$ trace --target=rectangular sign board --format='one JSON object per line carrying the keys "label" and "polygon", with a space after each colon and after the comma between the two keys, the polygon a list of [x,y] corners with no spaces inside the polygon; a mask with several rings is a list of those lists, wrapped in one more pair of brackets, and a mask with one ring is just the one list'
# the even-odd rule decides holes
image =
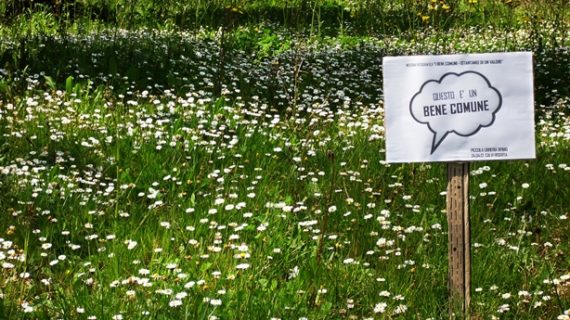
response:
{"label": "rectangular sign board", "polygon": [[387,161],[393,163],[498,160],[535,158],[534,106],[532,56],[530,52],[504,53],[387,57],[383,58],[385,125]]}

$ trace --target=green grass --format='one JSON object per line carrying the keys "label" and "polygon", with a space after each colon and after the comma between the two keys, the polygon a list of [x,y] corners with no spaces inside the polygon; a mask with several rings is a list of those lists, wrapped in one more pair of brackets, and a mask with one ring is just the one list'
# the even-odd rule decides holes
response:
{"label": "green grass", "polygon": [[[106,27],[102,11],[116,2],[64,2],[64,17],[45,9],[7,17],[0,31],[0,213],[0,319],[246,319],[393,319],[448,319],[447,264],[447,226],[445,212],[445,163],[393,165],[385,163],[381,64],[382,56],[471,52],[530,51],[534,52],[537,160],[471,163],[470,202],[473,247],[472,318],[554,319],[570,309],[569,219],[570,197],[569,39],[567,26],[542,24],[540,29],[524,21],[524,9],[536,8],[536,20],[555,13],[555,5],[538,9],[529,2],[514,2],[512,17],[494,1],[480,1],[474,9],[461,1],[445,22],[442,13],[430,13],[431,28],[423,28],[416,11],[428,4],[368,2],[346,11],[349,2],[333,1],[311,2],[308,8],[299,8],[302,2],[271,1],[269,10],[258,1],[233,3],[246,17],[260,11],[259,21],[248,21],[222,33],[216,29],[180,31],[188,26],[169,16],[182,12],[176,1],[142,2],[130,8],[139,17],[128,23],[124,11],[108,12],[109,19],[124,27],[156,26],[133,31]],[[409,22],[400,13],[413,13],[417,27],[385,29],[362,16],[375,9],[390,13],[403,25]],[[226,11],[227,3],[219,1],[188,19],[214,20],[216,8]],[[499,27],[469,27],[493,17],[513,18]],[[160,10],[172,20],[172,25],[154,25],[152,10]],[[306,9],[306,21],[295,27],[287,14]],[[338,20],[341,11],[348,27],[340,32]],[[15,9],[20,3],[7,1],[0,10]],[[267,16],[281,14],[281,27]],[[137,7],[152,4],[146,12]]]}
{"label": "green grass", "polygon": [[[286,117],[272,125],[273,113],[260,110],[253,101],[242,107],[224,102],[187,104],[171,95],[151,97],[133,93],[131,103],[116,98],[105,89],[73,94],[33,89],[16,99],[3,102],[2,207],[7,216],[2,222],[5,260],[15,266],[3,269],[2,314],[7,318],[24,317],[22,300],[34,306],[32,317],[44,318],[122,315],[137,318],[147,311],[151,319],[203,318],[213,314],[223,318],[308,318],[322,319],[372,316],[375,303],[387,302],[387,312],[376,316],[389,318],[400,304],[407,306],[406,315],[445,317],[447,302],[446,279],[447,237],[444,210],[445,165],[384,165],[383,140],[368,142],[374,124],[382,125],[382,113],[370,113],[370,106],[346,110],[332,119],[318,112]],[[483,289],[473,293],[474,314],[493,315],[500,305],[509,304],[508,318],[550,318],[568,309],[567,285],[546,285],[543,280],[560,278],[568,274],[568,219],[560,220],[568,215],[568,119],[564,114],[549,119],[550,111],[540,114],[547,121],[537,128],[548,136],[538,135],[539,149],[537,161],[473,163],[471,208],[473,232],[473,287]],[[169,307],[175,293],[188,292],[180,307]],[[226,204],[246,203],[243,209],[225,208]],[[203,299],[219,299],[223,305],[214,307]],[[357,126],[347,131],[346,125],[367,122],[369,126]],[[32,97],[42,107],[28,108]],[[247,263],[247,270],[235,269],[241,263]],[[11,260],[22,253],[26,261]],[[185,289],[190,280],[200,284]],[[379,297],[381,291],[389,292],[391,297]],[[259,113],[258,117],[247,116],[246,111]],[[508,292],[513,296],[507,300],[500,297]],[[525,289],[531,296],[517,296]],[[567,100],[558,107],[567,109]],[[129,241],[137,244],[129,251]],[[393,300],[399,294],[405,300]]]}

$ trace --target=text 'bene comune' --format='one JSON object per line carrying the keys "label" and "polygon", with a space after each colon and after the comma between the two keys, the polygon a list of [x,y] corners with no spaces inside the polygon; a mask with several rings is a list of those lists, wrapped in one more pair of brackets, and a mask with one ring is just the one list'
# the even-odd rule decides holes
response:
{"label": "text 'bene comune'", "polygon": [[488,100],[483,100],[479,101],[460,102],[447,104],[427,105],[423,107],[423,113],[425,117],[446,115],[451,114],[473,113],[478,112],[489,111],[489,104]]}

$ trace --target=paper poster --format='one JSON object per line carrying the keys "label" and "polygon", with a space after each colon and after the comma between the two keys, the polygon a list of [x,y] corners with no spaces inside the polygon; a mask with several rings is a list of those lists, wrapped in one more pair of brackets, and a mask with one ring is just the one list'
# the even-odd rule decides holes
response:
{"label": "paper poster", "polygon": [[386,149],[388,162],[419,162],[530,159],[535,157],[534,106],[532,56],[530,52],[507,53],[389,57],[383,59],[385,115]]}

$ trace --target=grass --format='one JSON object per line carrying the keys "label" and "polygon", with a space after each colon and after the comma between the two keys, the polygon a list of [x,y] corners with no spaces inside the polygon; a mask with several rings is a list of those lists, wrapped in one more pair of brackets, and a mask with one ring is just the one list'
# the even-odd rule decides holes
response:
{"label": "grass", "polygon": [[[564,318],[570,308],[569,222],[570,194],[569,41],[565,26],[473,28],[467,18],[456,23],[464,28],[433,26],[423,29],[408,29],[381,36],[372,31],[364,37],[356,28],[320,35],[309,20],[302,28],[279,26],[272,22],[238,24],[222,33],[217,28],[185,31],[169,26],[132,30],[104,27],[105,21],[78,22],[84,12],[79,1],[75,9],[80,15],[60,21],[58,16],[44,9],[30,15],[38,19],[32,24],[15,24],[28,15],[15,15],[0,31],[0,208],[4,215],[0,222],[0,318],[13,319],[337,319],[448,318],[447,269],[447,226],[445,214],[445,164],[390,165],[385,162],[381,70],[381,57],[392,55],[533,50],[535,59],[537,159],[532,161],[474,162],[470,176],[473,256],[473,318],[528,319]],[[319,6],[322,31],[335,22],[322,14],[328,10]],[[288,12],[283,3],[274,1],[278,14]],[[245,14],[255,8],[236,3]],[[517,2],[516,8],[530,8],[531,3]],[[476,9],[460,3],[459,12]],[[332,1],[321,5],[340,6],[346,3]],[[492,1],[477,4],[489,10]],[[551,6],[536,13],[547,15]],[[382,10],[401,10],[397,5]],[[384,6],[371,0],[370,6]]]}

